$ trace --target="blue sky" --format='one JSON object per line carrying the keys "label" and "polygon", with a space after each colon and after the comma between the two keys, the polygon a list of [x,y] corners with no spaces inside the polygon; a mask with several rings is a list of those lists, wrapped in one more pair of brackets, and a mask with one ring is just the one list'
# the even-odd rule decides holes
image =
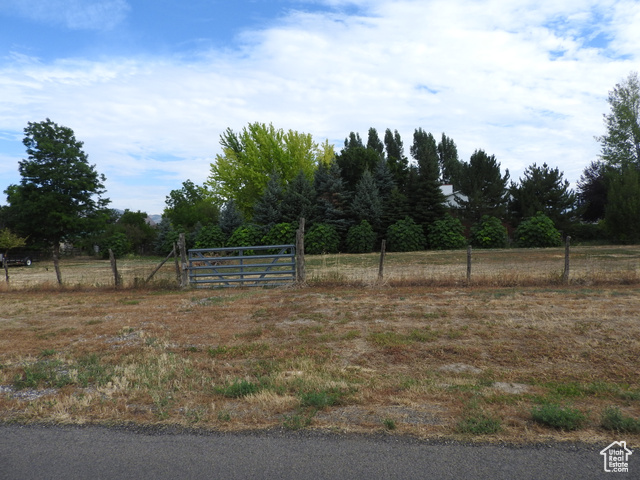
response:
{"label": "blue sky", "polygon": [[99,172],[107,175],[107,195],[115,208],[161,213],[167,194],[188,179],[202,185],[219,150],[219,138],[227,127],[237,130],[251,122],[272,122],[276,127],[310,133],[318,143],[327,139],[339,149],[351,130],[365,136],[371,126],[382,135],[387,127],[400,132],[407,150],[417,127],[440,136],[443,131],[456,142],[461,158],[466,161],[476,148],[494,154],[515,181],[532,162],[558,167],[573,184],[600,149],[593,136],[602,135],[607,92],[632,71],[640,71],[640,3],[636,0],[397,0],[247,0],[243,1],[105,0],[0,0],[0,190],[20,181],[17,162],[25,156],[21,133],[28,122],[49,119],[73,129]]}

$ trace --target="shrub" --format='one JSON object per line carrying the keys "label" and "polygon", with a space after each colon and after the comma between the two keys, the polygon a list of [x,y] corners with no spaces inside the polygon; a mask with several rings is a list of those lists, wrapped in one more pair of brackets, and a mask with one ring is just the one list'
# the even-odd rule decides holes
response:
{"label": "shrub", "polygon": [[464,228],[459,219],[453,217],[448,213],[441,219],[437,220],[429,226],[427,239],[430,249],[444,250],[464,248],[467,243],[464,233]]}
{"label": "shrub", "polygon": [[260,245],[263,236],[261,228],[258,225],[248,224],[239,227],[234,231],[227,242],[227,246],[232,247],[239,247],[256,246]]}
{"label": "shrub", "polygon": [[132,244],[124,233],[116,233],[106,238],[100,243],[100,249],[104,258],[109,258],[109,248],[113,251],[115,257],[121,257],[130,252],[132,248]]}
{"label": "shrub", "polygon": [[291,223],[278,223],[272,227],[268,233],[263,237],[262,242],[265,245],[277,245],[294,244],[296,239],[296,232],[297,226]]}
{"label": "shrub", "polygon": [[484,215],[479,222],[474,225],[471,230],[471,246],[478,248],[503,248],[507,246],[507,231],[498,218],[488,215]]}
{"label": "shrub", "polygon": [[340,239],[334,227],[326,224],[314,224],[305,236],[305,253],[312,254],[337,253],[339,249]]}
{"label": "shrub", "polygon": [[615,407],[607,407],[603,412],[601,425],[604,429],[618,432],[619,433],[640,433],[640,419],[635,419],[632,417],[626,416],[622,414],[619,408]]}
{"label": "shrub", "polygon": [[586,420],[586,416],[579,410],[574,408],[561,406],[554,404],[546,404],[539,407],[535,407],[532,411],[533,420],[541,424],[555,428],[565,430],[576,430],[582,427]]}
{"label": "shrub", "polygon": [[351,227],[347,233],[346,242],[347,251],[350,253],[368,253],[373,251],[376,238],[376,235],[370,223],[363,219],[359,224]]}
{"label": "shrub", "polygon": [[527,248],[540,248],[560,246],[562,243],[560,232],[556,229],[551,219],[539,211],[536,215],[527,219],[520,224],[516,230],[515,234],[517,246]]}
{"label": "shrub", "polygon": [[387,243],[389,251],[403,252],[423,250],[425,248],[426,240],[421,226],[416,224],[414,220],[407,216],[403,220],[399,220],[387,229]]}
{"label": "shrub", "polygon": [[201,228],[195,236],[195,248],[201,249],[202,248],[219,248],[224,247],[225,239],[224,231],[217,225],[208,225]]}

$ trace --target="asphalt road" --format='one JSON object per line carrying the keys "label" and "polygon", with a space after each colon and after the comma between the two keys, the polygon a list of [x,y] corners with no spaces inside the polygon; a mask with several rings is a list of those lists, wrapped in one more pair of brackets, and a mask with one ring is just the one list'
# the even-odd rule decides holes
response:
{"label": "asphalt road", "polygon": [[244,479],[367,479],[609,479],[640,478],[640,461],[630,457],[629,474],[605,473],[599,451],[606,446],[569,445],[563,444],[522,447],[431,442],[387,435],[371,436],[334,435],[311,432],[270,432],[231,434],[182,432],[166,430],[89,427],[61,427],[0,425],[0,479]]}

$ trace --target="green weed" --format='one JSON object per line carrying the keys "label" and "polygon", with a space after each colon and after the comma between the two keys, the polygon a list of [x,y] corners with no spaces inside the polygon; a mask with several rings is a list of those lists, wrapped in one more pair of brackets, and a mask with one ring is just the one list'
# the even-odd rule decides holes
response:
{"label": "green weed", "polygon": [[603,411],[601,424],[604,429],[614,431],[620,433],[640,433],[640,420],[623,414],[618,407],[610,406]]}
{"label": "green weed", "polygon": [[220,394],[226,397],[233,398],[239,398],[244,397],[251,394],[257,393],[261,390],[262,386],[258,384],[244,380],[237,380],[232,383],[224,385],[223,387],[219,387],[215,388],[216,393]]}
{"label": "green weed", "polygon": [[555,404],[546,404],[538,407],[534,407],[531,412],[533,420],[540,424],[563,430],[576,430],[581,428],[586,422],[586,415],[576,408],[566,407]]}
{"label": "green weed", "polygon": [[396,422],[392,419],[388,418],[384,418],[382,422],[384,426],[387,430],[395,430],[396,428]]}

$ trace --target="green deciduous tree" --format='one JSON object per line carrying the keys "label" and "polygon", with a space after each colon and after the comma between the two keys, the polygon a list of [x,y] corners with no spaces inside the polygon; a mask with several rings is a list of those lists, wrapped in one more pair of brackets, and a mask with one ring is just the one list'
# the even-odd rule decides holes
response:
{"label": "green deciduous tree", "polygon": [[218,222],[219,208],[208,195],[205,188],[195,184],[192,181],[188,180],[182,183],[182,188],[171,191],[165,202],[166,206],[162,216],[168,217],[175,229],[182,229],[187,232],[192,232],[198,223],[204,225]]}
{"label": "green deciduous tree", "polygon": [[615,86],[613,90],[609,92],[608,100],[611,110],[610,114],[605,114],[604,119],[606,130],[606,134],[598,138],[602,146],[601,156],[602,160],[612,166],[620,166],[626,163],[633,164],[640,169],[640,82],[637,72],[632,72],[625,80]]}
{"label": "green deciduous tree", "polygon": [[29,158],[19,162],[19,171],[22,178],[20,184],[11,186],[5,191],[11,212],[10,217],[16,231],[29,236],[30,241],[43,243],[52,247],[54,255],[54,264],[58,281],[62,283],[58,260],[61,241],[70,241],[96,230],[101,220],[108,200],[103,198],[105,177],[97,173],[94,165],[89,164],[87,155],[82,149],[83,143],[76,139],[73,130],[47,120],[35,123],[29,122],[24,131],[25,135],[23,141]]}
{"label": "green deciduous tree", "polygon": [[612,171],[608,182],[609,186],[608,201],[605,211],[605,228],[612,240],[620,243],[631,244],[640,242],[640,174],[634,165],[627,165],[618,170]]}
{"label": "green deciduous tree", "polygon": [[250,219],[253,213],[253,206],[263,193],[271,174],[276,173],[284,186],[294,178],[301,170],[310,180],[318,163],[330,161],[333,151],[327,142],[321,145],[314,142],[311,135],[290,130],[286,132],[281,129],[277,129],[271,124],[253,123],[244,128],[239,134],[227,129],[221,137],[222,154],[216,155],[216,161],[211,164],[211,172],[206,184],[219,203],[234,199],[238,208],[246,218]]}

